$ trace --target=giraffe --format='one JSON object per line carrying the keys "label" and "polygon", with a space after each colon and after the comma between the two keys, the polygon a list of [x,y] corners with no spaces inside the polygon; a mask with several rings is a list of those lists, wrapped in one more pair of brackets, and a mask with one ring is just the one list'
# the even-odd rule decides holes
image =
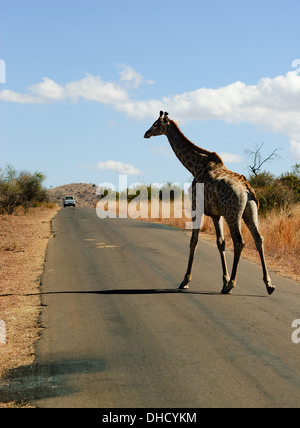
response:
{"label": "giraffe", "polygon": [[[168,113],[160,111],[159,117],[145,134],[143,138],[149,138],[153,136],[166,135],[175,154],[180,161],[190,172],[193,176],[192,189],[192,211],[196,212],[196,193],[197,183],[204,183],[204,213],[212,218],[216,232],[217,246],[220,254],[223,273],[222,279],[223,283],[222,294],[231,294],[231,290],[236,286],[237,268],[244,243],[241,231],[241,223],[243,219],[250,231],[255,242],[261,261],[263,273],[263,278],[268,294],[271,295],[275,289],[271,282],[267,269],[264,256],[263,239],[258,228],[258,201],[254,191],[244,176],[233,172],[226,168],[222,160],[217,154],[198,147],[185,137],[175,122],[168,117]],[[198,242],[200,226],[193,227],[190,243],[190,250],[187,271],[178,289],[187,289],[192,278],[192,270],[194,257]],[[225,242],[223,230],[223,217],[228,224],[234,247],[234,257],[231,276],[229,277],[225,255]]]}

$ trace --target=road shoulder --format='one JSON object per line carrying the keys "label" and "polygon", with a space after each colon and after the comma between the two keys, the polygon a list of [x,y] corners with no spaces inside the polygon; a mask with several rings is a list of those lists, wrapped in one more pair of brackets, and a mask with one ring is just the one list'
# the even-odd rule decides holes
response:
{"label": "road shoulder", "polygon": [[[50,209],[43,209],[39,208],[31,209],[26,215],[18,216],[10,216],[4,215],[0,216],[0,234],[1,238],[0,249],[0,275],[1,279],[0,298],[0,316],[2,327],[2,336],[0,346],[0,393],[5,381],[5,377],[11,371],[19,367],[32,364],[34,360],[34,344],[38,340],[41,327],[38,322],[40,310],[40,302],[39,289],[41,276],[43,272],[46,252],[48,242],[52,235],[51,230],[51,222],[58,210],[58,207]],[[2,390],[0,394],[0,407],[18,407],[27,405],[14,401],[9,401]]]}

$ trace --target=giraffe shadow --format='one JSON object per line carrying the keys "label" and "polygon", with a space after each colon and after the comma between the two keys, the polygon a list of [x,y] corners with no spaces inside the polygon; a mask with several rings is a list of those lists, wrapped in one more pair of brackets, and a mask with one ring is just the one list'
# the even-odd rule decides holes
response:
{"label": "giraffe shadow", "polygon": [[[77,294],[82,295],[86,294],[97,295],[143,295],[166,294],[195,295],[214,296],[218,296],[223,298],[240,297],[247,297],[262,298],[269,297],[265,295],[251,294],[234,293],[236,294],[225,295],[220,292],[216,291],[201,291],[186,289],[181,289],[177,288],[175,289],[117,289],[95,290],[69,290],[42,292],[27,294],[23,296],[42,295],[48,295],[71,294]],[[6,294],[1,297],[7,296],[10,294]]]}

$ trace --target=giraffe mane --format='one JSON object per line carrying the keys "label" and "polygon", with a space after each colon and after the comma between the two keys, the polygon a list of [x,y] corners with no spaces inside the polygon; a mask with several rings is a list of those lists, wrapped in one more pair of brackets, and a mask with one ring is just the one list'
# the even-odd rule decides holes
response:
{"label": "giraffe mane", "polygon": [[190,141],[182,132],[176,123],[172,120],[170,120],[170,123],[176,128],[177,132],[181,134],[184,139],[190,144],[194,152],[195,152],[203,156],[206,156],[216,163],[220,163],[223,164],[223,162],[221,158],[217,153],[206,150],[201,148]]}

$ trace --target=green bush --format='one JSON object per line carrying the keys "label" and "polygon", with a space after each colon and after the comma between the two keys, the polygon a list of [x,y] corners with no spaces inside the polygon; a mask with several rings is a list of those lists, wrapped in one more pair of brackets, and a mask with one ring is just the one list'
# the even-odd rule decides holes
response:
{"label": "green bush", "polygon": [[295,204],[300,202],[300,165],[295,165],[292,171],[281,175],[280,177],[276,177],[269,172],[263,171],[254,175],[254,174],[249,177],[249,182],[256,192],[260,206],[260,213],[264,214],[269,211],[275,209],[285,209]]}
{"label": "green bush", "polygon": [[296,202],[299,202],[300,198],[300,164],[297,164],[293,166],[292,172],[289,172],[281,175],[280,180],[281,184],[282,183],[291,190],[292,190],[295,196],[296,200]]}
{"label": "green bush", "polygon": [[45,201],[47,201],[47,194],[46,189],[42,186],[45,176],[39,172],[35,172],[34,174],[24,171],[18,173],[11,165],[7,165],[4,169],[0,169],[0,212],[5,213],[12,214],[18,206],[22,206],[26,209],[30,207],[36,206]]}

